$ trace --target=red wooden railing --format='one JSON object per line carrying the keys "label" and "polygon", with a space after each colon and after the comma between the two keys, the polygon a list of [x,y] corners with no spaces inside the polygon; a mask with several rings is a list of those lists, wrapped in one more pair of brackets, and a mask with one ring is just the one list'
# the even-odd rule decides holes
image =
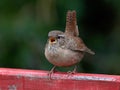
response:
{"label": "red wooden railing", "polygon": [[51,80],[48,79],[48,74],[47,76],[48,71],[34,70],[15,69],[2,68],[0,68],[0,90],[120,90],[120,76],[111,75],[93,74],[86,74],[80,73],[74,74],[69,76],[65,73],[58,72],[53,74]]}

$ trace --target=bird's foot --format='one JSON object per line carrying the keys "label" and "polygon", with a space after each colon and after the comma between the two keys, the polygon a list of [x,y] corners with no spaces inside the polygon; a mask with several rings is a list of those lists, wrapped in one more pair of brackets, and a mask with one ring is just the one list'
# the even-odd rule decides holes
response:
{"label": "bird's foot", "polygon": [[77,67],[76,65],[73,71],[69,71],[67,72],[68,76],[69,76],[76,73],[77,71]]}
{"label": "bird's foot", "polygon": [[56,66],[55,66],[48,72],[48,76],[49,80],[51,80],[51,76],[55,71]]}
{"label": "bird's foot", "polygon": [[69,71],[67,72],[68,76],[72,76],[71,75],[76,73],[76,71],[72,70],[74,71]]}

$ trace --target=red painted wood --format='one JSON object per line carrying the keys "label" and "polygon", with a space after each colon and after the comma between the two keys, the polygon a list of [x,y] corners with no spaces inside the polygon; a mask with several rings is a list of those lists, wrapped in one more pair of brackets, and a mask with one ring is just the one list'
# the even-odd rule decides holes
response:
{"label": "red painted wood", "polygon": [[61,73],[59,72],[53,74],[52,76],[52,80],[49,80],[47,74],[48,73],[47,71],[33,70],[15,69],[1,68],[0,69],[0,90],[120,90],[120,76],[112,75],[94,74],[87,74],[79,73],[69,76],[65,73]]}

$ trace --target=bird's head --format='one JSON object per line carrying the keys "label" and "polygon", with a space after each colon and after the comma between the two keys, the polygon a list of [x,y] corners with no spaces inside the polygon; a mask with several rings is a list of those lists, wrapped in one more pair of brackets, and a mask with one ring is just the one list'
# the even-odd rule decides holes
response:
{"label": "bird's head", "polygon": [[55,31],[50,31],[48,34],[48,39],[49,37],[48,42],[51,46],[52,45],[59,43],[64,37],[64,33],[61,31],[53,30]]}

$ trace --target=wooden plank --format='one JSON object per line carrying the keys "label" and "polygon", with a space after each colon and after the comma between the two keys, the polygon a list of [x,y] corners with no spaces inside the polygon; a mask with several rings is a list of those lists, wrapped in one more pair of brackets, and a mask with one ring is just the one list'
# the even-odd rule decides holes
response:
{"label": "wooden plank", "polygon": [[79,73],[69,76],[65,73],[58,72],[53,74],[52,76],[52,80],[49,80],[47,75],[48,71],[34,70],[17,69],[1,68],[0,69],[0,90],[120,90],[120,76],[115,75],[111,75],[95,74],[89,74]]}

